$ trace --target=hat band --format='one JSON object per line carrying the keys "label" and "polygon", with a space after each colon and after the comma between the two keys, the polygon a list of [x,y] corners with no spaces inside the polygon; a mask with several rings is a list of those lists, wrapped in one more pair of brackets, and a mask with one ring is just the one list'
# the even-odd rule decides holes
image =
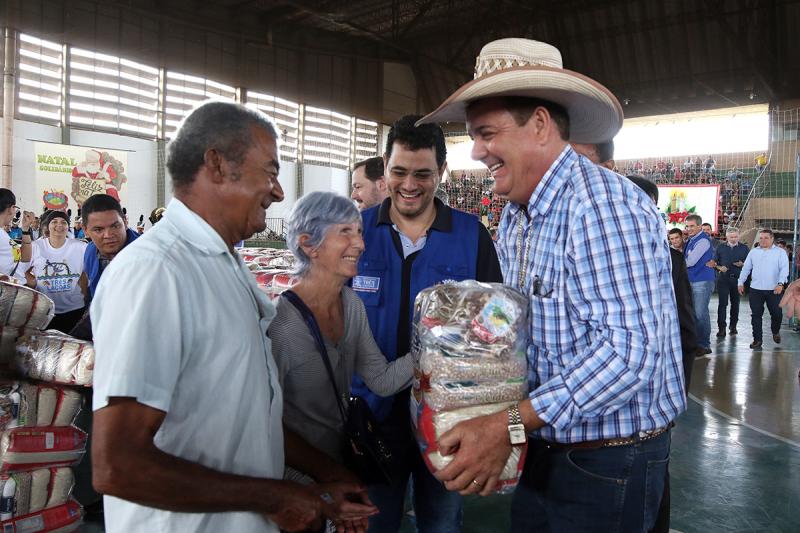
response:
{"label": "hat band", "polygon": [[491,74],[499,70],[504,70],[516,67],[539,66],[562,68],[562,64],[551,61],[532,61],[519,58],[485,58],[477,57],[474,75],[474,79],[476,79]]}

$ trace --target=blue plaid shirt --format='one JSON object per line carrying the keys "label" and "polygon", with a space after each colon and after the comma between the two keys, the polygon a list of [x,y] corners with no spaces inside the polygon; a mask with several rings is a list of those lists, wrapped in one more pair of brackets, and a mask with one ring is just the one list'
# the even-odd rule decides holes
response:
{"label": "blue plaid shirt", "polygon": [[665,227],[652,201],[632,182],[577,155],[568,145],[547,171],[529,199],[527,210],[510,202],[504,209],[499,227],[498,249],[505,282],[528,295],[530,318],[528,355],[531,404],[546,425],[532,436],[565,443],[632,436],[638,432],[663,428],[686,408],[679,329]]}

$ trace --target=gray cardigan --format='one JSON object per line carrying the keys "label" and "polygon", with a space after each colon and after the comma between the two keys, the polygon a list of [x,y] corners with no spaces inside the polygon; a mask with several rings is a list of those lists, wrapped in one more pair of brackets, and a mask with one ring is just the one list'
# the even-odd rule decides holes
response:
{"label": "gray cardigan", "polygon": [[[284,424],[311,445],[337,460],[342,461],[343,425],[326,369],[313,337],[297,309],[285,298],[280,298],[277,304],[277,314],[269,328],[273,356],[277,364],[284,400]],[[338,344],[324,339],[340,394],[348,395],[353,374],[358,373],[372,391],[382,396],[390,396],[412,384],[414,363],[412,356],[406,355],[391,363],[387,361],[372,336],[363,302],[349,287],[343,287],[344,333]]]}

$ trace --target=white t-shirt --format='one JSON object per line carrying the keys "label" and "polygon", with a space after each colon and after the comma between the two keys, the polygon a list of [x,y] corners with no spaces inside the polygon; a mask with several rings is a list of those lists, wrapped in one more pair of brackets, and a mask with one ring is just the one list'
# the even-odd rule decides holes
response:
{"label": "white t-shirt", "polygon": [[9,235],[4,229],[0,228],[0,274],[10,275],[13,270],[15,278],[25,283],[25,272],[28,267],[28,263],[19,263],[19,267],[17,264],[20,260],[21,252],[19,245],[11,239]]}
{"label": "white t-shirt", "polygon": [[37,279],[37,290],[46,294],[54,301],[56,315],[85,307],[84,297],[79,286],[78,281],[83,271],[83,259],[87,243],[73,239],[67,239],[60,248],[54,248],[50,243],[48,238],[35,240],[32,244],[31,264],[33,268],[33,272]]}
{"label": "white t-shirt", "polygon": [[[232,255],[217,232],[181,202],[173,198],[161,222],[122,251],[103,272],[91,306],[95,351],[93,410],[104,409],[110,397],[133,397],[140,403],[166,413],[153,442],[163,452],[226,473],[282,480],[284,465],[282,418],[282,396],[267,330],[276,310],[257,286],[251,273],[238,256]],[[186,513],[168,511],[105,495],[104,502],[105,525],[107,533],[278,533],[276,525],[260,514],[252,512]]]}

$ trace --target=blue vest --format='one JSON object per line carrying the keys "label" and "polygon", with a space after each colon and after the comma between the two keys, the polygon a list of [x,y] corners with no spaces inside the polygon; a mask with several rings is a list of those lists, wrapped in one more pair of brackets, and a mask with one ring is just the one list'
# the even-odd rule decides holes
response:
{"label": "blue vest", "polygon": [[714,253],[713,245],[709,236],[702,231],[697,235],[690,238],[685,247],[684,253],[687,258],[690,253],[698,244],[704,240],[708,241],[709,247],[707,251],[703,255],[699,261],[689,268],[687,264],[688,276],[690,283],[705,281],[715,281],[715,270],[705,265],[712,260]]}
{"label": "blue vest", "polygon": [[[359,275],[353,278],[352,287],[364,302],[371,330],[377,343],[387,360],[392,361],[405,354],[397,354],[398,326],[402,288],[403,256],[397,252],[391,233],[395,230],[388,224],[376,225],[380,206],[363,211],[363,233],[365,252],[359,260]],[[452,218],[452,232],[430,231],[424,248],[418,252],[411,266],[408,314],[408,325],[412,324],[414,301],[419,291],[446,280],[456,280],[475,279],[480,223],[476,217],[451,208]],[[393,397],[380,397],[371,391],[357,374],[352,382],[352,394],[364,398],[370,406],[378,421],[383,421],[390,413]],[[411,336],[411,326],[408,331],[400,333]]]}
{"label": "blue vest", "polygon": [[[93,242],[89,242],[84,254],[84,271],[87,275],[89,283],[90,301],[94,295],[98,285],[102,272],[100,268],[100,263],[96,246]],[[141,235],[129,228],[126,231],[126,241],[123,248],[127,246]]]}

